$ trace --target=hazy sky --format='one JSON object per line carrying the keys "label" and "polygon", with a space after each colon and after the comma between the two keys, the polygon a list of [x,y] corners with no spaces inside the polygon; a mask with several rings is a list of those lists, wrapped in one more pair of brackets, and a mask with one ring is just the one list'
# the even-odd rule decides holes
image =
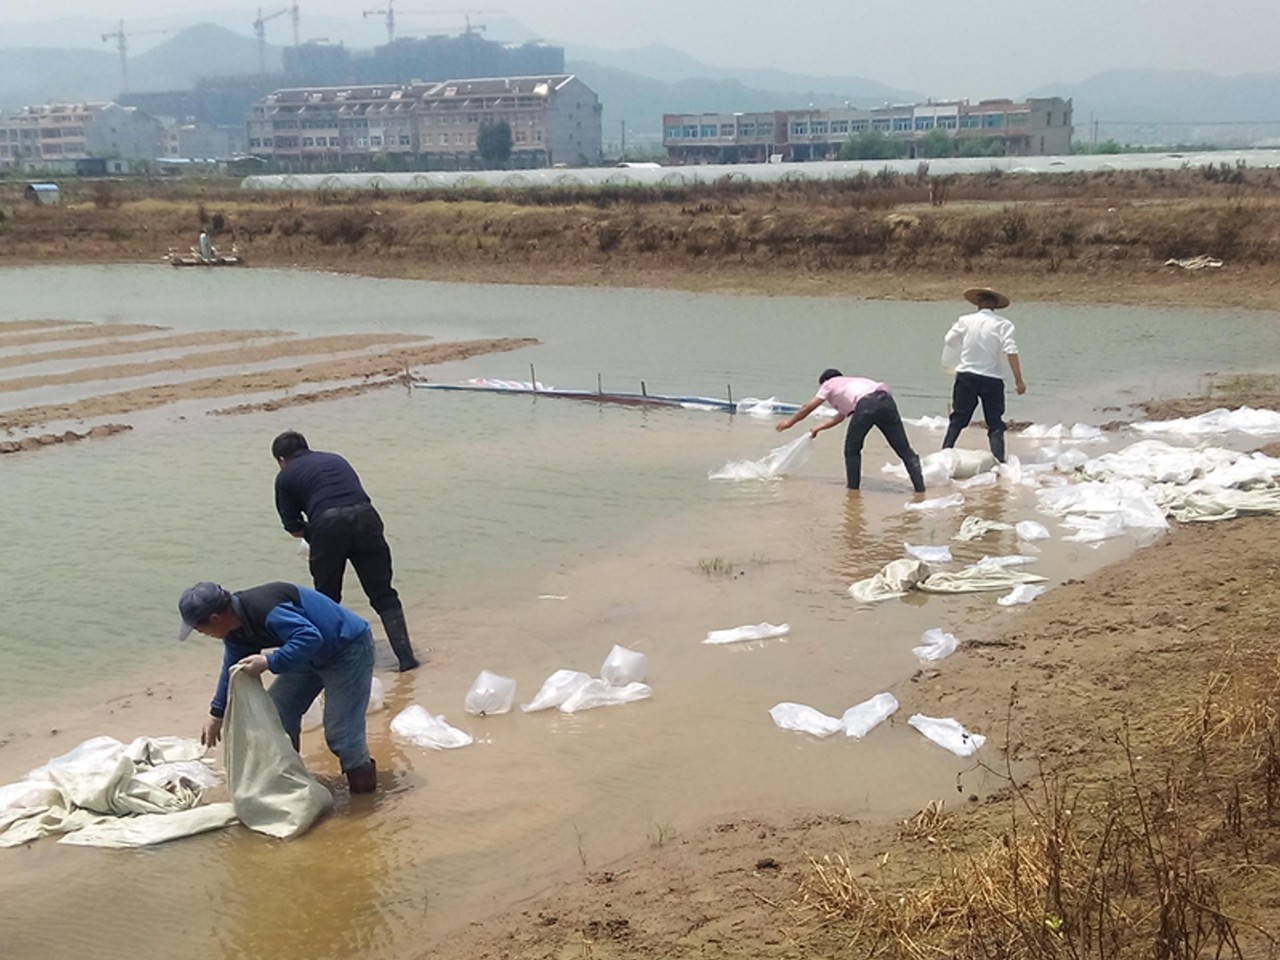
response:
{"label": "hazy sky", "polygon": [[[879,0],[656,0],[501,0],[476,7],[523,23],[547,39],[619,50],[661,42],[717,66],[767,66],[801,73],[861,75],[938,97],[1018,93],[1050,81],[1080,81],[1100,71],[1120,67],[1199,69],[1225,74],[1280,71],[1280,9],[1275,0],[1231,0],[1216,5],[1180,0],[1083,0],[1052,3],[1036,0]],[[128,20],[235,7],[239,4],[206,0],[0,0],[0,32],[5,22],[43,20],[69,15]],[[299,0],[304,34],[307,15],[360,19],[361,9],[384,6],[377,0]],[[448,18],[409,18],[408,10],[462,10],[464,4],[398,0],[406,25],[454,26]],[[291,0],[263,0],[267,11],[288,5]],[[244,6],[246,24],[252,23],[258,4]]]}

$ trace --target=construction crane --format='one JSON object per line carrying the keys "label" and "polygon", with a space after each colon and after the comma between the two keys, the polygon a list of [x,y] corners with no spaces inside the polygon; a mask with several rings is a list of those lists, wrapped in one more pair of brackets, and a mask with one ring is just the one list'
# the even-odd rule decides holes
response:
{"label": "construction crane", "polygon": [[121,19],[117,31],[110,33],[105,33],[100,36],[103,43],[113,39],[117,40],[117,48],[120,58],[122,77],[122,92],[128,92],[128,38],[146,35],[159,34],[167,34],[169,30],[161,29],[125,32],[124,23]]}
{"label": "construction crane", "polygon": [[[486,30],[484,26],[479,24],[472,25],[471,17],[492,14],[500,14],[506,12],[499,9],[442,9],[438,10],[400,10],[400,16],[463,16],[466,24],[464,33],[468,35]],[[394,42],[396,13],[393,0],[388,0],[385,9],[369,10],[362,11],[364,17],[384,15],[389,44]]]}
{"label": "construction crane", "polygon": [[295,1],[291,7],[282,8],[264,17],[261,8],[258,8],[258,16],[253,25],[258,44],[260,74],[266,75],[266,42],[265,27],[266,23],[287,13],[291,15],[293,25],[294,43],[295,47],[299,45],[299,10],[298,5]]}

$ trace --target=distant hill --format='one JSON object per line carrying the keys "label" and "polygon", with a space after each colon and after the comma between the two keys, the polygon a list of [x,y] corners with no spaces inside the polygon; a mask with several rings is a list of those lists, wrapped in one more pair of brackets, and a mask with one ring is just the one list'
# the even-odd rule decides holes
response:
{"label": "distant hill", "polygon": [[854,76],[816,76],[795,74],[767,68],[744,67],[724,68],[710,66],[682,52],[663,45],[650,45],[638,48],[611,51],[566,44],[566,58],[575,62],[587,61],[674,84],[688,80],[732,80],[755,89],[805,95],[818,91],[827,91],[819,96],[876,104],[910,102],[925,99],[919,92],[890,87],[869,78]]}
{"label": "distant hill", "polygon": [[[5,51],[0,58],[0,107],[9,109],[56,100],[111,100],[121,93],[122,79],[118,53],[108,50],[27,48]],[[249,74],[258,72],[258,49],[256,40],[208,23],[183,30],[167,41],[136,56],[129,56],[129,85],[131,92],[154,91],[191,88],[199,77],[220,74]],[[267,70],[278,73],[281,69],[281,48],[266,45]]]}
{"label": "distant hill", "polygon": [[1198,71],[1177,71],[1146,69],[1123,69],[1104,72],[1077,84],[1053,83],[1032,91],[1032,96],[1059,96],[1072,98],[1077,141],[1092,138],[1091,121],[1097,121],[1099,139],[1113,138],[1122,143],[1222,141],[1251,142],[1280,134],[1280,73],[1247,74],[1229,77]]}
{"label": "distant hill", "polygon": [[622,121],[626,121],[628,138],[639,140],[660,138],[663,113],[702,112],[751,112],[801,108],[809,106],[830,107],[852,102],[858,105],[880,105],[884,97],[859,95],[856,88],[796,91],[759,89],[730,78],[691,78],[668,82],[591,61],[568,61],[566,67],[597,93],[603,106],[604,140],[615,143],[620,137]]}

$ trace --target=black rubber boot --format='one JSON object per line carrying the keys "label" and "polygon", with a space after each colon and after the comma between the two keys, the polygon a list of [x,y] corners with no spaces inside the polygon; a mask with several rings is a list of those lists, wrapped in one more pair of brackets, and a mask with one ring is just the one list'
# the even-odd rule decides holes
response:
{"label": "black rubber boot", "polygon": [[926,488],[924,482],[920,460],[918,456],[914,456],[909,459],[903,461],[914,489],[915,493],[924,493]]}
{"label": "black rubber boot", "polygon": [[416,668],[420,665],[413,651],[404,614],[402,608],[380,614],[380,616],[391,648],[397,658],[399,672],[405,672]]}
{"label": "black rubber boot", "polygon": [[376,762],[371,758],[363,764],[345,772],[351,794],[362,794],[375,792],[377,786],[376,777]]}

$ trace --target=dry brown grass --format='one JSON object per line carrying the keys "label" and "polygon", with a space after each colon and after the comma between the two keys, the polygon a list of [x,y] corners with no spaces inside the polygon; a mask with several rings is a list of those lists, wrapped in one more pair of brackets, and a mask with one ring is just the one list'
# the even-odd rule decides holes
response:
{"label": "dry brown grass", "polygon": [[186,249],[204,223],[213,228],[215,244],[237,243],[252,265],[301,264],[363,272],[417,276],[489,276],[527,282],[576,274],[593,283],[618,271],[624,281],[638,277],[732,277],[827,278],[838,285],[851,276],[1030,275],[1043,283],[1056,277],[1124,277],[1185,282],[1164,260],[1206,254],[1228,261],[1221,275],[1250,270],[1272,279],[1249,287],[1274,289],[1280,254],[1280,175],[1275,170],[1231,170],[1211,178],[1196,170],[1046,175],[979,174],[948,180],[946,205],[938,206],[937,178],[880,174],[840,181],[797,181],[768,185],[728,182],[702,186],[564,188],[406,193],[346,192],[248,193],[229,184],[113,184],[106,204],[93,184],[69,184],[62,208],[32,208],[17,200],[13,185],[0,187],[0,208],[9,212],[0,239],[0,263],[45,260],[155,260],[172,247]]}
{"label": "dry brown grass", "polygon": [[1207,679],[1199,699],[1158,722],[1167,735],[1138,746],[1126,726],[1109,738],[1121,775],[1058,774],[1046,767],[1022,783],[1006,768],[1009,789],[986,817],[945,816],[937,804],[904,824],[903,838],[922,840],[921,859],[906,869],[884,861],[869,871],[844,854],[813,859],[796,901],[797,936],[837,945],[842,955],[923,960],[930,958],[1147,958],[1181,960],[1204,957],[1280,957],[1274,923],[1280,847],[1280,658],[1256,648],[1229,650]]}

